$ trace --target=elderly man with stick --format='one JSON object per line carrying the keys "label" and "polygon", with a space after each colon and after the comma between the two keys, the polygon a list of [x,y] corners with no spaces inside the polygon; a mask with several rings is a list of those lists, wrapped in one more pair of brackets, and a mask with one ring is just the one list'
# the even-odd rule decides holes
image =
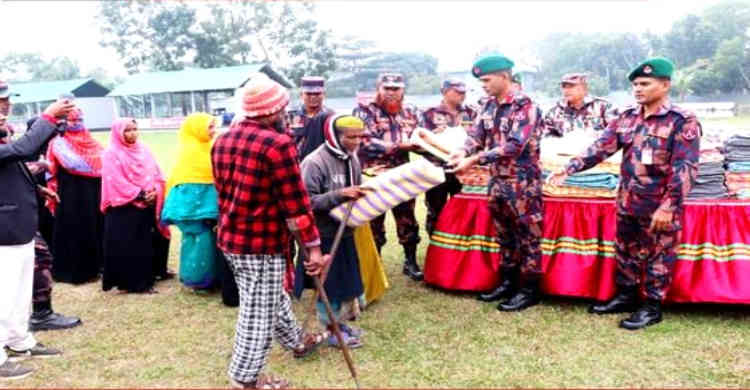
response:
{"label": "elderly man with stick", "polygon": [[236,122],[229,131],[217,139],[212,150],[212,162],[219,203],[219,213],[217,243],[229,262],[236,280],[240,296],[240,307],[229,375],[233,386],[241,388],[285,388],[290,384],[285,380],[259,375],[266,364],[273,336],[296,357],[304,357],[325,340],[326,332],[315,334],[305,333],[298,324],[291,309],[291,301],[282,286],[291,235],[298,236],[307,254],[305,267],[308,274],[318,276],[328,259],[321,254],[319,233],[314,223],[309,199],[301,178],[296,149],[292,140],[284,131],[283,111],[289,100],[289,94],[282,86],[262,74],[253,74],[240,93],[242,119]]}
{"label": "elderly man with stick", "polygon": [[[333,219],[329,214],[332,209],[348,200],[357,199],[366,194],[366,188],[361,186],[361,166],[356,154],[364,136],[364,124],[358,117],[340,115],[329,118],[324,127],[324,143],[303,160],[301,166],[303,179],[310,196],[312,207],[321,237],[323,251],[331,254],[333,258],[329,266],[323,273],[324,287],[331,304],[335,318],[329,318],[321,301],[316,303],[321,323],[333,333],[333,322],[336,321],[343,332],[344,342],[351,348],[361,347],[361,330],[343,323],[342,309],[346,304],[363,294],[363,285],[360,274],[359,262],[352,229]],[[303,286],[312,287],[311,280],[305,280],[302,263],[297,266],[296,293],[301,294]],[[329,339],[329,345],[340,347],[339,341],[332,335]],[[337,238],[340,225],[344,225],[344,229]]]}

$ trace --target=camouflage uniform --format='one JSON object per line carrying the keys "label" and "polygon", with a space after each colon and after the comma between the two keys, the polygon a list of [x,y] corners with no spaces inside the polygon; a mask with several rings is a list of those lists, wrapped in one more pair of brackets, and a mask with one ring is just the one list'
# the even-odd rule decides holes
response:
{"label": "camouflage uniform", "polygon": [[304,105],[301,105],[287,112],[287,123],[289,130],[289,134],[295,142],[297,149],[300,154],[300,159],[303,159],[305,156],[301,154],[305,149],[311,151],[313,150],[323,143],[323,130],[321,126],[319,137],[313,137],[319,145],[307,145],[308,139],[308,134],[304,131],[306,126],[310,123],[313,118],[318,115],[332,115],[335,111],[325,106],[324,105],[319,113],[313,116],[309,116],[306,112]]}
{"label": "camouflage uniform", "polygon": [[[415,106],[404,105],[401,111],[393,115],[389,114],[374,101],[365,106],[359,106],[353,110],[353,115],[362,119],[365,124],[365,140],[359,150],[359,156],[364,168],[383,166],[387,168],[393,168],[409,162],[409,153],[398,150],[398,143],[407,142],[414,128],[419,125],[420,115]],[[398,239],[402,246],[416,246],[419,242],[419,227],[414,214],[415,201],[411,200],[400,204],[392,209],[392,214],[396,222]],[[385,214],[371,221],[372,228],[376,244],[380,249],[386,242],[384,223]]]}
{"label": "camouflage uniform", "polygon": [[[619,287],[630,288],[637,287],[643,279],[648,299],[662,301],[671,281],[671,272],[676,256],[675,252],[682,226],[683,203],[697,174],[701,126],[694,114],[667,102],[657,113],[643,119],[641,106],[629,107],[611,123],[596,142],[583,155],[572,160],[566,169],[569,175],[592,167],[623,148],[620,185],[617,198],[617,224],[616,249],[617,271],[616,281]],[[658,210],[672,212],[673,220],[669,229],[653,233],[648,231],[654,213]]]}
{"label": "camouflage uniform", "polygon": [[[440,105],[427,109],[423,114],[423,124],[424,128],[433,131],[447,127],[463,126],[469,132],[478,113],[471,107],[466,105],[459,108],[456,116],[452,115],[443,102]],[[462,186],[454,174],[446,174],[446,182],[428,191],[425,195],[425,204],[427,209],[427,213],[425,227],[430,236],[434,230],[435,224],[440,213],[446,203],[448,197],[460,192]],[[426,158],[435,163],[442,164],[443,162],[430,154],[425,154]]]}
{"label": "camouflage uniform", "polygon": [[598,97],[592,97],[588,95],[584,97],[583,106],[579,109],[569,106],[566,100],[561,100],[551,109],[546,114],[544,118],[544,135],[561,137],[565,134],[574,130],[587,130],[602,131],[616,118],[618,113],[616,107],[606,100]]}
{"label": "camouflage uniform", "polygon": [[33,311],[38,312],[47,309],[51,309],[51,297],[53,281],[51,272],[53,261],[53,257],[46,242],[40,232],[36,232],[34,240],[35,250],[35,257],[33,283],[33,297],[32,295]]}
{"label": "camouflage uniform", "polygon": [[542,233],[542,188],[540,158],[540,143],[542,131],[541,110],[533,103],[529,97],[521,93],[514,93],[499,101],[495,98],[488,100],[482,108],[475,126],[464,148],[468,155],[481,150],[487,150],[479,153],[479,164],[490,164],[491,177],[489,186],[490,208],[501,248],[503,273],[519,268],[521,273],[527,281],[539,280],[541,273],[541,256],[540,241]]}
{"label": "camouflage uniform", "polygon": [[[51,238],[54,224],[54,218],[46,207],[40,206],[38,218],[39,220],[39,229],[35,236],[35,258],[33,282],[33,292],[32,299],[34,312],[39,312],[47,309],[51,309],[51,297],[53,282],[51,271],[53,264],[53,255],[48,243]],[[46,186],[45,175],[47,171],[46,165],[38,161],[26,162],[26,164],[36,183],[40,185]],[[39,195],[37,199],[39,205],[44,205],[44,199]]]}

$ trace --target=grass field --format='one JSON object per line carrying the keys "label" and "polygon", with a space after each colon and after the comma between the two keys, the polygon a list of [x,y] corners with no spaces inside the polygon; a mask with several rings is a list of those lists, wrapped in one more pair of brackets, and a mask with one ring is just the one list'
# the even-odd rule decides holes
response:
{"label": "grass field", "polygon": [[[750,307],[707,305],[674,305],[666,308],[664,322],[643,331],[629,332],[616,328],[621,316],[593,316],[586,313],[587,301],[547,297],[542,304],[520,313],[499,313],[494,305],[480,303],[471,295],[440,292],[409,280],[400,273],[402,254],[389,216],[389,242],[384,250],[384,261],[391,286],[384,299],[367,309],[358,324],[365,330],[364,347],[353,352],[363,387],[690,387],[750,387]],[[85,325],[71,330],[36,334],[40,341],[65,350],[64,358],[29,363],[39,370],[29,378],[0,386],[50,387],[228,387],[226,371],[231,352],[236,310],[222,306],[218,294],[198,294],[174,280],[158,284],[159,295],[129,295],[102,291],[98,282],[78,287],[58,283],[54,290],[55,310],[81,316]],[[353,387],[340,352],[327,347],[300,362],[275,344],[270,360],[269,370],[291,380],[298,387]],[[175,133],[143,133],[142,137],[158,155],[166,172],[171,165]],[[172,239],[170,268],[178,270],[179,236]],[[311,297],[308,295],[294,307],[301,320]],[[422,264],[427,241],[423,231],[419,260]],[[418,219],[424,221],[424,208],[419,201]]]}

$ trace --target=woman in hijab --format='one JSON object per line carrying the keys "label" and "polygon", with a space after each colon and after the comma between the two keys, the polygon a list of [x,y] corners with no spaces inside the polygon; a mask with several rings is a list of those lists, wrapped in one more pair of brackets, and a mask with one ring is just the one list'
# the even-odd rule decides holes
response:
{"label": "woman in hijab", "polygon": [[48,187],[59,195],[59,202],[53,199],[47,199],[47,206],[55,217],[53,244],[55,255],[52,273],[54,279],[60,282],[79,284],[93,281],[98,275],[102,266],[102,246],[103,216],[99,210],[101,190],[102,146],[95,140],[84,126],[82,112],[76,108],[68,115],[65,133],[52,139],[47,152],[48,168]]}
{"label": "woman in hijab", "polygon": [[[215,118],[207,113],[194,113],[187,117],[179,129],[177,159],[167,181],[167,195],[162,217],[165,223],[177,225],[182,234],[179,276],[183,284],[196,290],[212,288],[218,284],[226,272],[228,276],[224,297],[225,303],[236,306],[238,302],[234,280],[217,249],[215,228],[218,216],[218,200],[212,170],[210,152],[216,125]],[[235,294],[231,294],[233,285]]]}
{"label": "woman in hijab", "polygon": [[138,138],[138,130],[136,122],[131,118],[123,118],[115,121],[112,127],[109,145],[103,153],[101,209],[104,214],[104,269],[102,281],[103,290],[107,291],[115,287],[127,292],[138,293],[156,293],[153,287],[158,267],[165,263],[168,255],[169,241],[169,231],[165,225],[161,225],[159,219],[164,197],[165,181],[162,173],[152,153]]}

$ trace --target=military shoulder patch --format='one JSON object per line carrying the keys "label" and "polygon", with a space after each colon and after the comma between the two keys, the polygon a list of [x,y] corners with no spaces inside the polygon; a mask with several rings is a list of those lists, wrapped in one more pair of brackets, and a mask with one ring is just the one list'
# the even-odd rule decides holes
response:
{"label": "military shoulder patch", "polygon": [[682,131],[682,135],[685,140],[690,141],[694,140],[698,135],[699,133],[699,128],[695,126],[686,126],[688,127],[683,127]]}

